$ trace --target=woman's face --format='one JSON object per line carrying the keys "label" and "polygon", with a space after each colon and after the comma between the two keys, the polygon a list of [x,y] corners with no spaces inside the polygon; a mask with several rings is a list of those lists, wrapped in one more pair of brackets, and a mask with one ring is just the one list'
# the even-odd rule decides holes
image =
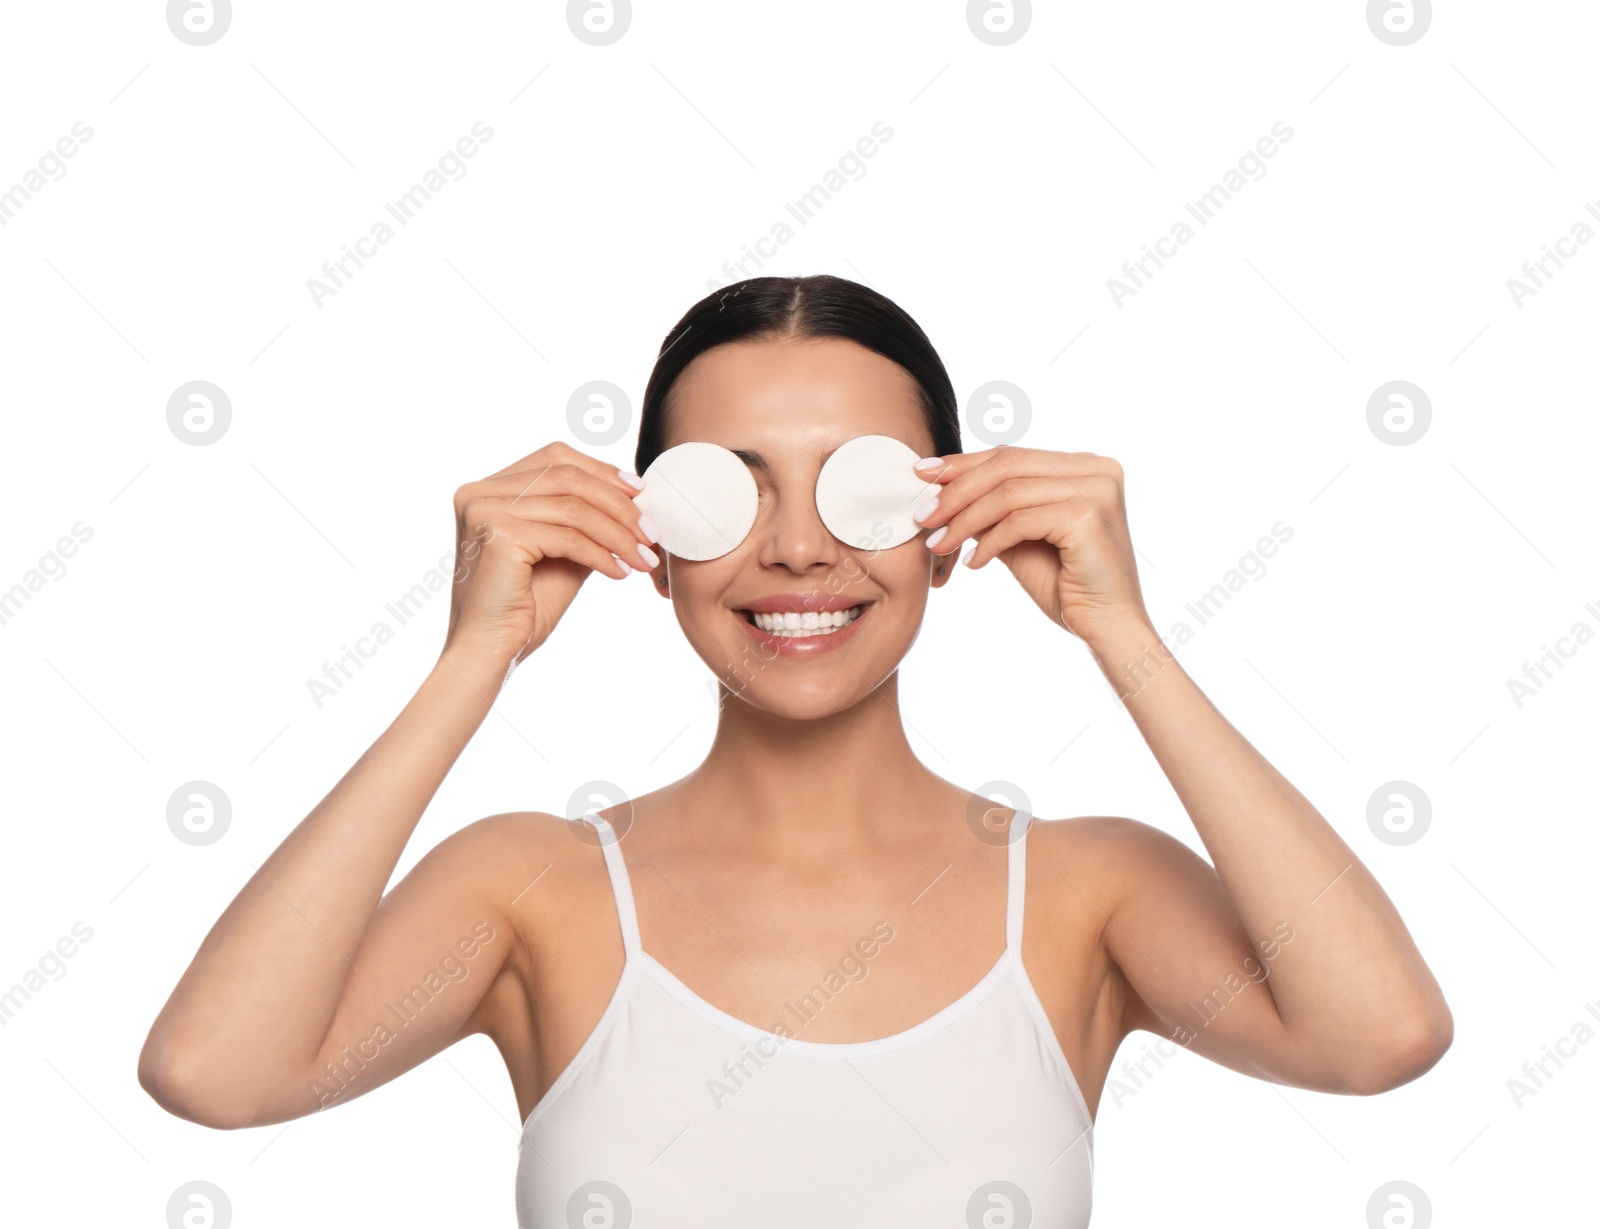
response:
{"label": "woman's face", "polygon": [[[689,643],[733,695],[760,708],[795,719],[823,716],[858,703],[892,673],[917,637],[929,588],[945,583],[925,543],[926,531],[890,549],[854,548],[834,537],[819,518],[814,492],[822,462],[835,447],[864,434],[888,435],[901,441],[923,458],[934,450],[913,379],[899,365],[851,341],[829,338],[728,343],[706,351],[686,368],[673,387],[667,447],[691,441],[709,442],[742,454],[757,485],[758,509],[752,529],[735,550],[713,560],[691,561],[666,554],[651,578],[657,592],[669,596]],[[856,621],[830,634],[781,641],[754,626],[747,612],[775,606],[801,612],[863,606]]]}

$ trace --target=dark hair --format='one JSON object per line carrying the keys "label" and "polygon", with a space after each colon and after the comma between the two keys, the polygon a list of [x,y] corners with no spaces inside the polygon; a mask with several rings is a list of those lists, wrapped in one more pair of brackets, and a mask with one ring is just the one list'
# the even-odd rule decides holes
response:
{"label": "dark hair", "polygon": [[747,279],[713,292],[692,306],[665,338],[645,390],[633,471],[641,476],[665,447],[668,395],[678,377],[694,358],[718,345],[742,340],[835,337],[850,340],[899,364],[916,382],[936,456],[962,452],[958,409],[954,389],[944,365],[925,333],[903,309],[886,297],[858,283],[828,274],[799,277],[764,276]]}

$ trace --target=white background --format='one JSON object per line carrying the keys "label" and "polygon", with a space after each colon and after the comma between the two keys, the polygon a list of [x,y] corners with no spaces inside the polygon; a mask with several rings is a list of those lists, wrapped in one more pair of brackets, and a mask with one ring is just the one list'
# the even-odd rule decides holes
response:
{"label": "white background", "polygon": [[[511,1224],[518,1112],[498,1053],[480,1036],[334,1113],[244,1132],[213,1132],[165,1114],[135,1082],[136,1055],[152,1019],[218,914],[265,857],[395,716],[438,655],[447,607],[442,595],[319,709],[306,683],[451,548],[451,491],[568,432],[566,399],[591,379],[617,383],[636,407],[661,338],[707,288],[753,273],[835,273],[865,282],[905,306],[938,345],[961,397],[998,378],[1029,395],[1029,447],[1104,452],[1123,461],[1146,602],[1159,628],[1196,627],[1180,659],[1223,713],[1317,806],[1385,885],[1445,989],[1457,1022],[1454,1048],[1421,1080],[1377,1099],[1329,1096],[1257,1082],[1183,1053],[1132,1096],[1105,1093],[1098,1116],[1095,1224],[1365,1226],[1371,1193],[1394,1178],[1421,1186],[1440,1225],[1554,1224],[1593,1193],[1577,1177],[1594,1152],[1600,1045],[1587,1044],[1519,1109],[1506,1084],[1596,1006],[1593,752],[1600,643],[1591,641],[1519,708],[1506,683],[1580,621],[1600,631],[1593,502],[1596,243],[1517,305],[1506,283],[1600,201],[1593,131],[1594,6],[1451,3],[1412,46],[1390,47],[1369,31],[1362,5],[1043,5],[1009,47],[974,36],[958,2],[777,5],[639,4],[624,38],[595,48],[570,33],[560,5],[239,4],[224,38],[195,48],[170,33],[159,5],[10,6],[0,40],[0,187],[16,182],[79,120],[94,136],[0,230],[6,444],[0,470],[0,590],[21,582],[76,521],[93,536],[0,630],[9,798],[0,987],[20,978],[78,920],[94,935],[0,1032],[12,1132],[6,1202],[16,1220],[161,1225],[174,1188],[204,1178],[227,1191],[237,1225]],[[1042,618],[1000,564],[938,592],[900,684],[913,745],[933,770],[962,785],[1015,781],[1038,815],[1127,814],[1201,846],[1173,791],[1079,642]],[[579,783],[603,777],[638,795],[692,769],[714,730],[708,671],[641,577],[591,579],[546,649],[522,667],[429,809],[396,874],[456,827],[498,810],[561,810]],[[480,119],[494,130],[467,169],[320,308],[308,282]],[[1139,293],[1115,305],[1106,284],[1279,121],[1294,137]],[[893,138],[764,266],[726,270],[881,119]],[[167,798],[190,780],[214,781],[233,802],[232,826],[215,845],[189,847],[167,829]],[[234,416],[220,441],[196,448],[168,430],[167,398],[192,379],[224,388]],[[1394,447],[1368,429],[1368,396],[1396,378],[1425,389],[1434,418],[1419,442]],[[1426,792],[1433,824],[1415,844],[1388,846],[1367,825],[1368,797],[1394,779]],[[1294,536],[1208,624],[1185,613],[1280,520]],[[631,466],[634,431],[595,454]]]}

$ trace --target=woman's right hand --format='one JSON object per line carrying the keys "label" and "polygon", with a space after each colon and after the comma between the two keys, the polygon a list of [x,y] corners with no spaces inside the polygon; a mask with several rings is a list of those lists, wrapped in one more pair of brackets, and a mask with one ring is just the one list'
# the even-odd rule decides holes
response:
{"label": "woman's right hand", "polygon": [[616,468],[557,440],[483,480],[465,484],[455,492],[456,562],[445,651],[462,647],[489,652],[509,664],[519,662],[544,643],[590,573],[597,570],[619,579],[656,565],[633,496],[639,492],[620,477]]}

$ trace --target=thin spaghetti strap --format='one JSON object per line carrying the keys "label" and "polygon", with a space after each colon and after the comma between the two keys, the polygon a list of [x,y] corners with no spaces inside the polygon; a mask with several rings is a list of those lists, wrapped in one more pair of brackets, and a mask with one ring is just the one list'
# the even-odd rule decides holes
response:
{"label": "thin spaghetti strap", "polygon": [[639,932],[629,876],[620,849],[619,839],[613,826],[605,818],[591,812],[581,817],[595,827],[610,878],[623,939],[625,959],[631,959],[641,948]]}
{"label": "thin spaghetti strap", "polygon": [[1025,896],[1026,836],[1032,822],[1031,813],[1018,807],[1008,831],[1008,880],[1006,926],[1006,947],[1020,952]]}

